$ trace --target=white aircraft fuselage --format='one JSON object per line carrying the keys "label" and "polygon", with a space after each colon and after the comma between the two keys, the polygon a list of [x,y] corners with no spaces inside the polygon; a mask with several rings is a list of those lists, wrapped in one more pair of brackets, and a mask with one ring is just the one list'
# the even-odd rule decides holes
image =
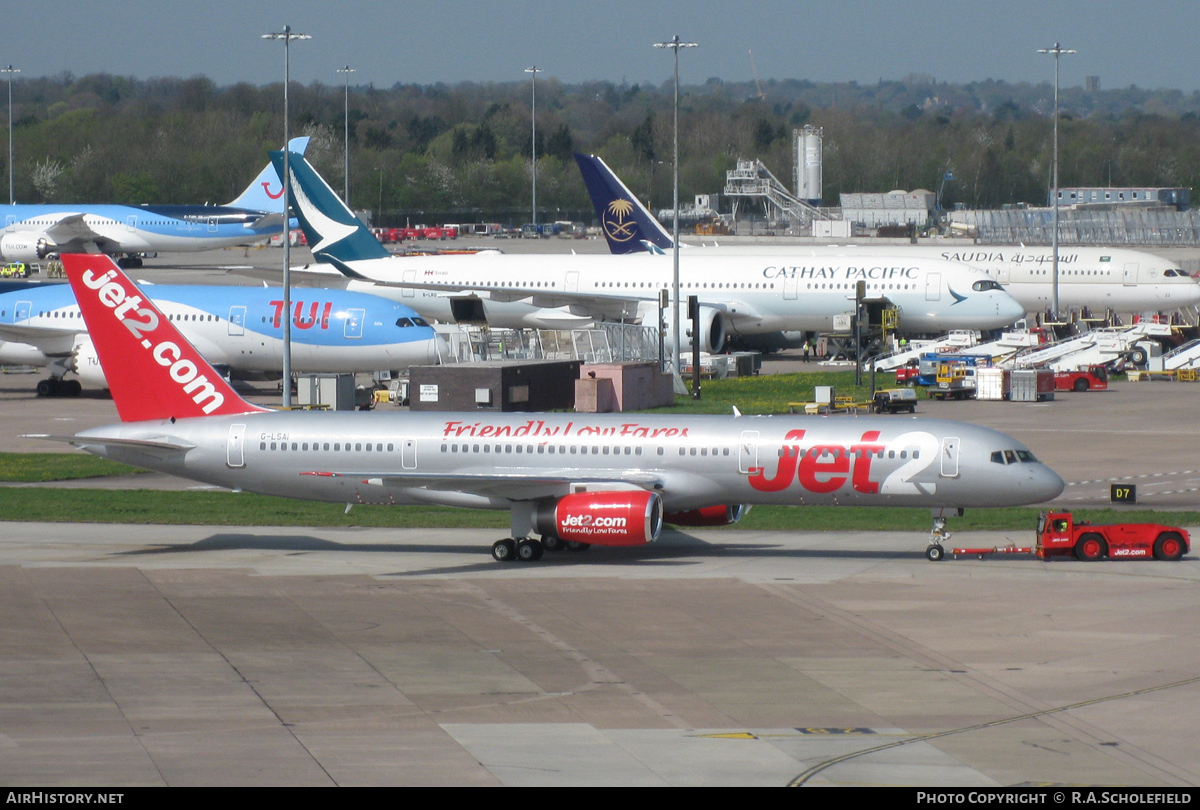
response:
{"label": "white aircraft fuselage", "polygon": [[[1059,248],[1059,305],[1061,310],[1080,310],[1085,307],[1100,315],[1108,308],[1120,314],[1166,311],[1200,305],[1200,282],[1186,274],[1178,264],[1148,252],[1112,247],[1068,246]],[[761,256],[781,257],[810,256],[810,260],[826,256],[859,257],[863,260],[896,259],[939,259],[971,266],[999,283],[1029,313],[1043,312],[1052,306],[1053,250],[1045,246],[939,246],[935,245],[889,246],[831,245],[807,247],[758,245],[748,246],[712,245],[685,249],[730,257]]]}
{"label": "white aircraft fuselage", "polygon": [[[902,333],[927,333],[961,329],[996,329],[1010,324],[1024,315],[1024,309],[984,274],[960,264],[939,259],[841,256],[716,256],[696,253],[680,257],[681,301],[694,294],[702,307],[721,314],[730,333],[751,334],[784,330],[832,331],[837,317],[853,313],[856,282],[865,282],[865,302],[889,302],[898,308]],[[577,325],[604,320],[644,321],[657,308],[660,291],[672,289],[672,257],[648,254],[621,256],[593,255],[506,255],[487,252],[476,255],[369,259],[346,263],[358,278],[350,288],[364,290],[363,282],[400,289],[400,293],[373,289],[408,304],[427,317],[449,320],[453,298],[477,297],[493,326],[557,326],[573,319]],[[492,312],[497,320],[516,317],[518,324],[493,323]],[[522,310],[503,309],[504,304],[520,304]]]}

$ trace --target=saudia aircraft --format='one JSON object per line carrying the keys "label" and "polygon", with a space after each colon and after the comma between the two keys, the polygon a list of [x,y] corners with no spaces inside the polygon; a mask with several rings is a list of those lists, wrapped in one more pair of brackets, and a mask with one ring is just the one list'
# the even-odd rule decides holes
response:
{"label": "saudia aircraft", "polygon": [[[250,244],[283,232],[282,189],[277,172],[269,163],[240,196],[224,206],[196,205],[90,205],[53,204],[0,206],[3,227],[0,231],[0,260],[11,262],[36,262],[54,254],[69,252],[103,253],[121,257],[122,266],[136,267],[141,265],[139,254],[206,250]],[[304,152],[310,138],[303,137],[290,140],[292,151]]]}
{"label": "saudia aircraft", "polygon": [[[589,325],[598,321],[655,322],[660,292],[671,287],[672,260],[659,254],[618,257],[598,255],[503,255],[492,253],[432,258],[392,257],[300,155],[289,159],[294,210],[315,257],[359,281],[402,290],[397,296],[427,317],[444,321],[485,320],[493,326],[560,328]],[[831,331],[837,318],[853,310],[856,282],[865,282],[868,306],[891,302],[900,311],[900,331],[907,333],[943,332],[952,329],[990,329],[1009,325],[1025,312],[993,279],[974,269],[941,259],[878,257],[865,261],[846,256],[727,257],[692,250],[681,264],[681,295],[699,297],[703,350],[719,351],[727,334],[753,334],[789,330]],[[272,159],[282,172],[282,152],[271,152]],[[520,310],[503,309],[510,302],[522,305]]]}
{"label": "saudia aircraft", "polygon": [[[1175,310],[1200,304],[1200,284],[1174,263],[1149,253],[1108,247],[1059,247],[1059,307],[1078,310],[1087,307],[1101,314],[1107,307],[1120,314]],[[693,248],[722,255],[856,256],[867,262],[885,257],[934,258],[967,264],[982,271],[996,281],[1029,312],[1043,311],[1051,306],[1053,253],[1051,247],[1003,246],[934,247],[926,246],[752,246]],[[574,155],[612,254],[670,251],[673,246],[672,237],[598,155]]]}
{"label": "saudia aircraft", "polygon": [[752,504],[902,506],[931,507],[937,517],[926,556],[942,559],[945,513],[964,508],[1023,505],[1051,500],[1064,490],[1064,482],[1018,441],[996,430],[943,420],[860,417],[540,414],[268,411],[242,400],[132,281],[95,256],[64,256],[67,273],[105,371],[122,422],[65,436],[48,436],[104,457],[224,487],[309,500],[351,504],[431,504],[510,511],[512,535],[492,545],[495,560],[537,560],[545,551],[592,546],[639,546],[657,539],[664,523],[689,526],[730,524]]}
{"label": "saudia aircraft", "polygon": [[[322,289],[294,290],[291,313],[285,312],[281,288],[234,286],[155,285],[147,289],[166,320],[176,325],[210,362],[244,376],[281,371],[283,322],[286,317],[292,321],[292,368],[297,372],[372,372],[440,362],[442,340],[414,310],[393,301],[363,293]],[[39,396],[79,395],[82,385],[109,387],[71,288],[66,284],[51,284],[0,294],[0,362],[48,367],[51,376],[36,385]],[[99,255],[95,265],[112,270],[111,260]]]}

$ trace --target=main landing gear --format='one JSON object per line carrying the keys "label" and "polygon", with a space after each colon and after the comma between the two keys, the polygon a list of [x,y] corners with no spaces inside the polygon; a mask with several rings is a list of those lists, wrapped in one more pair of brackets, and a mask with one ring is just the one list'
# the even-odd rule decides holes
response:
{"label": "main landing gear", "polygon": [[36,388],[37,395],[41,397],[78,397],[82,390],[80,382],[74,379],[67,380],[57,377],[51,377],[38,382]]}
{"label": "main landing gear", "polygon": [[590,548],[590,544],[573,541],[564,541],[560,538],[547,534],[540,539],[532,538],[514,539],[508,538],[497,541],[492,548],[492,557],[499,562],[534,562],[541,559],[545,551],[556,552],[566,550],[577,552],[585,551]]}

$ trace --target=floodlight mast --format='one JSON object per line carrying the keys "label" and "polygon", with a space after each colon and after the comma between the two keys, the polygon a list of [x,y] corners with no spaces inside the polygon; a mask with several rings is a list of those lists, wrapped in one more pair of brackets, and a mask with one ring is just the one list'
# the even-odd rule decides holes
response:
{"label": "floodlight mast", "polygon": [[284,108],[284,175],[282,179],[284,264],[283,271],[283,295],[284,303],[283,334],[283,408],[290,409],[292,405],[291,386],[291,325],[290,264],[290,203],[288,189],[288,182],[290,177],[288,140],[290,140],[289,117],[288,88],[290,81],[290,41],[311,39],[310,35],[293,33],[290,26],[285,25],[283,31],[260,35],[265,40],[283,40],[285,53]]}
{"label": "floodlight mast", "polygon": [[5,68],[0,68],[0,73],[7,73],[8,93],[8,163],[9,187],[9,205],[15,204],[14,187],[14,164],[13,131],[12,90],[13,74],[22,72],[11,64]]}
{"label": "floodlight mast", "polygon": [[343,200],[349,208],[350,207],[349,184],[349,133],[348,110],[348,94],[349,74],[356,72],[356,70],[347,65],[343,68],[337,69],[337,73],[344,74],[345,80],[344,113],[344,192]]}
{"label": "floodlight mast", "polygon": [[1054,317],[1057,322],[1060,316],[1059,291],[1059,161],[1058,152],[1059,92],[1059,56],[1078,53],[1073,49],[1063,49],[1057,41],[1052,48],[1039,49],[1038,53],[1053,55],[1055,60],[1055,73],[1054,96],[1052,192],[1053,210],[1052,241],[1052,308]]}
{"label": "floodlight mast", "polygon": [[[674,55],[674,92],[673,183],[673,274],[672,317],[673,353],[671,364],[673,376],[676,384],[676,393],[680,393],[683,386],[680,374],[679,355],[681,349],[680,334],[680,281],[679,258],[679,218],[680,214],[679,191],[679,80],[678,59],[679,49],[697,47],[698,43],[681,41],[677,34],[670,41],[655,43],[654,48],[671,49]],[[693,339],[698,340],[700,335],[694,335]]]}
{"label": "floodlight mast", "polygon": [[531,74],[531,151],[532,185],[532,204],[531,221],[536,227],[537,221],[537,164],[536,141],[536,74],[544,71],[535,65],[525,69],[524,72]]}

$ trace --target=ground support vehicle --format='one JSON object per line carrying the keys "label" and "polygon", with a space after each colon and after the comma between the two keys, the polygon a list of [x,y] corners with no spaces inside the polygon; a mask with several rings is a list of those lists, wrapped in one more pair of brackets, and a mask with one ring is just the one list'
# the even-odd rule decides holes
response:
{"label": "ground support vehicle", "polygon": [[1056,391],[1069,391],[1082,392],[1094,390],[1108,390],[1108,378],[1106,366],[1102,364],[1094,364],[1074,370],[1055,372],[1054,377]]}
{"label": "ground support vehicle", "polygon": [[917,400],[915,391],[911,388],[899,388],[895,389],[886,389],[875,392],[871,404],[871,410],[876,413],[897,413],[903,411],[914,413]]}
{"label": "ground support vehicle", "polygon": [[952,548],[953,555],[976,555],[982,557],[993,554],[1034,554],[1043,559],[1074,557],[1082,561],[1094,561],[1107,557],[1111,559],[1138,558],[1177,561],[1190,551],[1190,537],[1187,531],[1179,527],[1148,523],[1108,524],[1092,524],[1085,521],[1075,522],[1071,512],[1046,512],[1039,515],[1036,545],[1031,547],[1020,547],[1013,545],[990,548]]}
{"label": "ground support vehicle", "polygon": [[936,380],[936,387],[930,388],[928,393],[931,398],[946,399],[965,399],[974,398],[977,390],[976,364],[962,360],[947,360],[938,364]]}
{"label": "ground support vehicle", "polygon": [[919,367],[919,361],[914,359],[902,366],[896,368],[895,372],[897,385],[906,385],[911,387],[916,385],[920,374]]}
{"label": "ground support vehicle", "polygon": [[1184,529],[1160,524],[1125,524],[1095,525],[1085,522],[1074,523],[1071,512],[1048,512],[1039,516],[1037,551],[1038,557],[1047,558],[1073,554],[1078,559],[1088,561],[1101,559],[1106,556],[1113,558],[1153,558],[1161,560],[1177,560],[1190,551],[1190,536]]}

